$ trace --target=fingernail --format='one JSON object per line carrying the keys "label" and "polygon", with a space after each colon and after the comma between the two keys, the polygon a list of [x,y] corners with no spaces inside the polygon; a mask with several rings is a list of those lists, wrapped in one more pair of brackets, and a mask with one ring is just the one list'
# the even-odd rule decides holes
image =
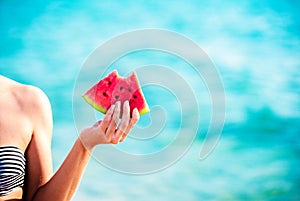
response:
{"label": "fingernail", "polygon": [[129,105],[129,101],[127,99],[124,103],[127,105]]}
{"label": "fingernail", "polygon": [[110,110],[112,110],[116,107],[115,106],[114,104],[110,106]]}
{"label": "fingernail", "polygon": [[137,114],[138,116],[139,114],[139,112],[137,108],[134,108],[133,112]]}

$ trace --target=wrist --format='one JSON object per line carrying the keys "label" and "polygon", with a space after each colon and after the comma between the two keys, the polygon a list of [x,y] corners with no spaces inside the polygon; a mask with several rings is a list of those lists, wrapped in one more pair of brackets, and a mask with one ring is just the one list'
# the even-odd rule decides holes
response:
{"label": "wrist", "polygon": [[91,139],[90,141],[86,133],[85,132],[81,132],[77,140],[85,150],[91,153],[91,151],[92,153],[96,145],[91,142]]}

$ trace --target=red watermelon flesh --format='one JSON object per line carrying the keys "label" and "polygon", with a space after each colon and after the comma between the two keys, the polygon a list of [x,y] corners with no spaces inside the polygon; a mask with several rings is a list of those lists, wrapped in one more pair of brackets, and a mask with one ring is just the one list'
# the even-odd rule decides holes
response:
{"label": "red watermelon flesh", "polygon": [[137,108],[141,116],[142,115],[150,111],[140,86],[135,72],[131,73],[129,76],[124,78],[118,75],[117,71],[115,70],[108,75],[97,83],[86,92],[83,96],[84,100],[97,110],[105,114],[111,105],[118,101],[122,103],[127,100],[129,100],[130,110],[130,114],[132,114],[132,109]]}

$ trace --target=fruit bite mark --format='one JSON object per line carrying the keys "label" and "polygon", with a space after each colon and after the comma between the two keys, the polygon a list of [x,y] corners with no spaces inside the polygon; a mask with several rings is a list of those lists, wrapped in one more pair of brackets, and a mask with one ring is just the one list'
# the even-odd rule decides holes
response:
{"label": "fruit bite mark", "polygon": [[116,70],[112,72],[89,89],[83,96],[84,100],[94,108],[99,111],[105,114],[111,105],[118,101],[123,105],[124,101],[128,100],[130,108],[130,114],[132,114],[133,109],[137,108],[140,114],[141,115],[145,114],[150,111],[142,91],[135,72],[131,73],[128,77],[123,77],[119,76]]}

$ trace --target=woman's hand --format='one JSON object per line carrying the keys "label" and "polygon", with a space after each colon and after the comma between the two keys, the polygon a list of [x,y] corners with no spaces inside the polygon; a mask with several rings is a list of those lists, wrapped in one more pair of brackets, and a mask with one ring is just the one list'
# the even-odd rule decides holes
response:
{"label": "woman's hand", "polygon": [[110,107],[103,119],[103,120],[96,123],[91,127],[87,128],[82,131],[80,135],[80,139],[83,144],[87,150],[91,151],[96,145],[101,144],[116,144],[125,140],[130,131],[139,119],[139,111],[135,108],[132,113],[132,117],[130,119],[130,111],[129,102],[125,101],[123,105],[122,116],[120,123],[119,122],[121,111],[121,106],[120,102],[116,102],[115,104]]}

